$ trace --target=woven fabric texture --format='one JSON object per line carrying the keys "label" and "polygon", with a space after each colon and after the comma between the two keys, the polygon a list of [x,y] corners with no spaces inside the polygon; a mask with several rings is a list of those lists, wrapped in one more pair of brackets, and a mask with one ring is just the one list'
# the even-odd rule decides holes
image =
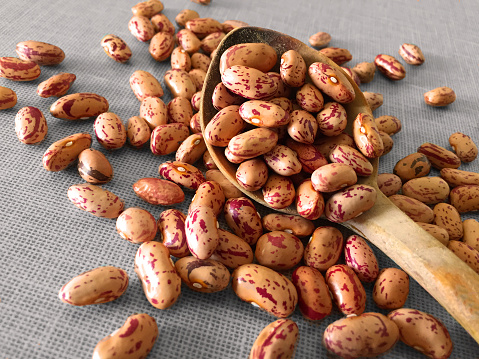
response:
{"label": "woven fabric texture", "polygon": [[[115,220],[97,218],[76,208],[67,198],[67,187],[82,182],[74,165],[59,173],[46,172],[42,166],[42,155],[51,143],[74,133],[89,132],[93,137],[92,147],[105,153],[114,169],[114,179],[103,187],[123,198],[126,208],[138,206],[149,211],[157,218],[166,207],[150,205],[138,198],[132,190],[132,184],[140,178],[158,176],[158,164],[173,159],[174,155],[155,157],[147,147],[139,150],[126,146],[118,151],[105,151],[93,136],[93,120],[65,121],[51,117],[49,108],[56,98],[43,99],[36,94],[36,85],[59,72],[72,72],[78,77],[69,92],[95,92],[108,99],[111,110],[124,120],[138,115],[140,104],[130,89],[128,79],[135,70],[147,70],[163,83],[163,75],[170,67],[169,60],[158,64],[148,53],[148,43],[141,43],[130,34],[127,26],[135,0],[66,0],[3,0],[0,9],[0,56],[16,56],[15,47],[19,41],[34,40],[55,44],[64,50],[66,57],[62,64],[52,67],[43,66],[40,78],[32,82],[13,82],[0,77],[0,86],[9,87],[17,93],[18,103],[14,108],[0,111],[0,214],[0,359],[45,358],[89,358],[98,341],[119,328],[132,313],[147,313],[156,319],[160,333],[149,358],[246,359],[259,332],[275,318],[241,301],[231,289],[211,294],[195,293],[183,285],[180,300],[169,309],[162,311],[151,306],[146,299],[133,267],[134,257],[138,246],[125,241],[116,233]],[[354,55],[350,66],[363,61],[371,62],[378,53],[390,54],[404,62],[398,55],[399,46],[405,42],[419,44],[427,61],[420,67],[406,66],[407,76],[403,81],[391,82],[377,72],[373,82],[360,86],[363,91],[378,92],[384,94],[384,105],[375,111],[375,116],[394,115],[402,121],[403,130],[394,136],[394,150],[380,160],[380,172],[391,172],[396,162],[427,141],[449,148],[448,136],[457,131],[465,132],[479,142],[478,102],[479,96],[479,33],[477,29],[479,2],[471,0],[440,0],[290,1],[282,0],[244,1],[212,0],[210,5],[204,6],[185,0],[164,0],[164,12],[172,22],[181,9],[194,9],[202,16],[220,20],[241,20],[253,25],[281,31],[307,43],[309,36],[319,31],[329,32],[332,36],[330,46],[346,48]],[[59,301],[58,292],[63,285],[80,273],[104,265],[112,265],[125,269],[131,278],[129,288],[121,298],[107,304],[82,307],[75,307]],[[479,359],[479,344],[430,296],[412,279],[406,306],[433,314],[445,324],[454,342],[453,359]],[[327,354],[321,342],[324,328],[342,315],[335,309],[330,317],[318,323],[305,321],[297,308],[291,318],[298,324],[300,333],[296,354],[297,359],[327,358]],[[23,106],[35,106],[42,111],[48,121],[48,134],[44,141],[32,147],[19,142],[14,131],[14,116]],[[109,32],[125,39],[134,54],[128,63],[120,64],[106,57],[99,41]],[[449,86],[456,92],[457,100],[445,109],[425,106],[422,93],[440,86]],[[399,342],[384,358],[399,359],[424,357],[417,351]],[[372,299],[372,284],[365,284],[368,299],[366,311],[387,312],[376,307]],[[372,245],[381,268],[397,265]],[[187,191],[185,202],[171,207],[186,212],[193,193]],[[461,169],[479,172],[479,160],[461,165]],[[173,97],[164,85],[164,102],[168,103]],[[259,212],[263,215],[271,211],[258,205]],[[478,214],[470,213],[462,217],[479,219]],[[340,226],[345,236],[353,234]],[[225,222],[220,218],[222,228],[226,228]]]}

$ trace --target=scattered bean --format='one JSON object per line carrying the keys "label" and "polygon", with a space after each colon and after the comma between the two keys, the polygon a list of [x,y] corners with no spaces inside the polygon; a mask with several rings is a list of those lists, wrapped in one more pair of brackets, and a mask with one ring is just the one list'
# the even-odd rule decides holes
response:
{"label": "scattered bean", "polygon": [[68,187],[68,198],[75,206],[98,217],[107,218],[117,218],[123,210],[124,206],[124,202],[117,196],[111,192],[95,185],[89,184],[79,184]]}
{"label": "scattered bean", "polygon": [[449,105],[456,100],[456,93],[450,88],[445,86],[443,87],[439,87],[431,90],[424,93],[424,100],[426,104],[435,107],[440,107]]}
{"label": "scattered bean", "polygon": [[294,357],[295,348],[299,335],[299,330],[296,323],[289,319],[279,319],[264,328],[257,337],[251,349],[249,357],[250,359],[271,358],[280,358],[289,359]]}
{"label": "scattered bean", "polygon": [[321,226],[316,228],[311,237],[304,251],[304,260],[307,265],[321,271],[325,271],[337,263],[342,253],[344,241],[342,233],[337,228],[330,226]]}
{"label": "scattered bean", "polygon": [[15,117],[15,130],[17,137],[19,141],[25,144],[36,144],[43,141],[48,131],[48,127],[47,122],[42,112],[38,108],[31,106],[20,108]]}
{"label": "scattered bean", "polygon": [[140,243],[152,241],[156,237],[157,229],[156,221],[152,214],[144,209],[132,207],[123,211],[118,217],[116,221],[116,227],[117,231],[122,238],[132,243]]}
{"label": "scattered bean", "polygon": [[103,153],[97,150],[91,148],[87,148],[80,153],[78,157],[78,163],[77,168],[80,175],[86,182],[93,184],[104,184],[109,182],[113,177],[113,169],[110,163],[106,157]]}
{"label": "scattered bean", "polygon": [[230,278],[230,274],[227,267],[220,262],[210,259],[199,259],[192,256],[188,256],[180,259],[175,263],[175,268],[182,280],[188,287],[194,291],[205,293],[211,293],[221,291],[227,288]]}

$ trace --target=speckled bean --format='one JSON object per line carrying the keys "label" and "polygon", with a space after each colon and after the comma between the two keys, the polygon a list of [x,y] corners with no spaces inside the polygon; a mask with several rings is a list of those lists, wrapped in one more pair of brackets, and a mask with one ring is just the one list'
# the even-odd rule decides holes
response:
{"label": "speckled bean", "polygon": [[[202,92],[200,91],[196,91],[198,92],[194,93],[191,99],[191,105],[194,111],[198,111],[200,110],[200,106],[202,99]],[[200,130],[196,132],[201,132],[201,126],[190,126],[190,128],[198,129]]]}
{"label": "speckled bean", "polygon": [[40,66],[36,63],[32,61],[24,60],[12,57],[0,57],[0,77],[13,81],[31,81],[36,79],[40,76],[41,72]]}
{"label": "speckled bean", "polygon": [[434,214],[434,224],[435,224],[443,228],[448,232],[450,240],[460,240],[463,236],[463,230],[462,221],[459,213],[457,209],[453,206],[449,204],[445,203],[439,203],[434,206],[433,210]]}
{"label": "speckled bean", "polygon": [[170,35],[174,35],[176,31],[174,26],[165,14],[161,13],[159,13],[151,17],[151,21],[155,30],[155,32],[166,32],[172,34]]}
{"label": "speckled bean", "polygon": [[232,287],[237,296],[242,300],[252,304],[279,318],[285,318],[292,314],[298,301],[297,291],[292,283],[288,278],[272,269],[256,264],[245,264],[237,268],[232,275]]}
{"label": "speckled bean", "polygon": [[248,99],[257,100],[267,98],[274,95],[277,91],[278,87],[276,82],[265,73],[252,67],[238,65],[234,65],[224,70],[222,74],[221,79],[224,85],[232,92]]}
{"label": "speckled bean", "polygon": [[188,212],[185,222],[186,238],[189,250],[193,256],[199,259],[208,259],[214,252],[219,242],[218,225],[216,215],[213,209],[207,206],[197,205]]}
{"label": "speckled bean", "polygon": [[203,206],[210,207],[213,211],[216,217],[223,211],[223,209],[225,202],[225,196],[221,187],[218,182],[210,181],[205,181],[199,185],[189,207],[189,212],[193,210],[197,206]]}
{"label": "speckled bean", "polygon": [[314,189],[311,179],[305,179],[296,189],[296,209],[299,215],[305,219],[312,220],[316,220],[323,214],[325,205],[324,200],[322,194]]}
{"label": "speckled bean", "polygon": [[138,116],[134,116],[129,118],[127,122],[127,135],[128,141],[132,147],[136,148],[140,148],[147,143],[150,139],[151,135],[151,131],[149,126],[147,122],[142,118]]}
{"label": "speckled bean", "polygon": [[418,149],[417,152],[424,154],[428,159],[433,167],[438,169],[447,168],[457,168],[460,166],[461,162],[458,156],[452,152],[438,145],[432,143],[426,142],[421,145]]}
{"label": "speckled bean", "polygon": [[100,114],[108,111],[109,107],[108,101],[103,97],[94,93],[76,93],[62,96],[50,106],[50,114],[54,117],[66,120],[79,120],[86,119],[100,115]]}
{"label": "speckled bean", "polygon": [[28,106],[20,109],[17,113],[15,117],[15,132],[19,141],[25,144],[35,144],[43,141],[48,131],[48,127],[47,122],[42,112],[37,108],[32,106]]}
{"label": "speckled bean", "polygon": [[380,271],[374,286],[373,293],[373,299],[376,305],[380,308],[389,310],[403,307],[408,297],[409,291],[409,277],[406,272],[398,268],[385,268]]}
{"label": "speckled bean", "polygon": [[436,225],[428,223],[416,222],[417,225],[434,237],[440,242],[444,245],[446,245],[449,241],[449,235],[446,229]]}
{"label": "speckled bean", "polygon": [[119,63],[123,63],[128,61],[132,55],[132,51],[131,50],[124,40],[117,36],[112,34],[108,34],[103,37],[100,43],[104,51],[110,58]]}
{"label": "speckled bean", "polygon": [[219,32],[214,32],[209,34],[201,40],[201,49],[207,54],[209,54],[213,52],[219,45],[222,40],[225,36],[226,34],[221,31],[217,31]]}
{"label": "speckled bean", "polygon": [[152,23],[148,17],[135,15],[129,20],[128,27],[130,32],[138,41],[143,42],[148,42],[155,34],[155,30]]}
{"label": "speckled bean", "polygon": [[170,181],[151,177],[149,178],[142,178],[133,184],[133,189],[136,195],[145,201],[154,205],[171,205],[182,202],[185,196],[181,188],[176,184]]}
{"label": "speckled bean", "polygon": [[187,162],[185,163],[193,164],[201,158],[206,150],[206,146],[205,142],[201,133],[191,135],[183,141],[177,150],[175,157],[176,161]]}
{"label": "speckled bean", "polygon": [[90,213],[95,216],[105,218],[117,218],[123,210],[124,206],[124,202],[115,194],[98,186],[90,184],[77,184],[69,187],[67,192],[69,200],[77,207],[80,209]]}
{"label": "speckled bean", "polygon": [[298,159],[302,166],[302,171],[308,173],[312,173],[318,168],[328,163],[327,160],[315,146],[308,144],[297,142],[291,139],[286,139],[286,145],[294,151],[296,152]]}
{"label": "speckled bean", "polygon": [[175,18],[176,23],[181,27],[184,27],[187,21],[192,19],[199,18],[199,14],[194,10],[188,9],[183,9],[185,10],[180,11]]}
{"label": "speckled bean", "polygon": [[179,69],[170,69],[165,73],[164,78],[165,83],[174,97],[178,97],[179,96],[187,98],[189,102],[193,94],[198,91],[195,85],[186,71]]}
{"label": "speckled bean", "polygon": [[206,72],[200,69],[193,69],[188,72],[189,76],[196,88],[196,91],[202,91],[203,86],[206,79]]}
{"label": "speckled bean", "polygon": [[265,184],[262,188],[262,192],[264,200],[271,208],[278,209],[286,208],[294,202],[296,195],[295,189],[294,185],[292,181],[289,177],[283,176],[275,173],[269,175],[268,179]]}
{"label": "speckled bean", "polygon": [[335,192],[348,186],[353,185],[357,182],[357,177],[356,173],[352,167],[343,163],[331,163],[320,167],[313,172],[311,176],[312,184],[315,190],[321,192]]}
{"label": "speckled bean", "polygon": [[158,97],[144,97],[141,103],[140,110],[140,117],[144,119],[147,123],[151,130],[160,125],[164,125],[168,123],[167,109],[167,105]]}
{"label": "speckled bean", "polygon": [[389,135],[393,135],[401,131],[402,125],[401,126],[401,121],[397,118],[393,116],[388,115],[384,115],[376,118],[375,119],[376,126],[379,132],[380,131],[387,133]]}
{"label": "speckled bean", "polygon": [[453,347],[453,343],[446,327],[435,317],[427,313],[415,309],[401,308],[391,312],[386,316],[395,323],[399,329],[401,342],[419,351],[426,356],[433,359],[441,359],[448,358],[451,354]]}
{"label": "speckled bean", "polygon": [[340,223],[356,217],[368,210],[375,204],[377,194],[375,189],[367,185],[357,184],[348,187],[332,195],[328,200],[325,206],[325,217],[332,222]]}
{"label": "speckled bean", "polygon": [[199,259],[193,256],[187,256],[176,261],[175,266],[177,272],[185,284],[194,291],[205,293],[219,292],[227,288],[230,278],[231,277],[227,267],[223,264],[213,259]]}
{"label": "speckled bean", "polygon": [[476,220],[471,218],[463,221],[463,242],[477,250],[479,250],[479,222]]}
{"label": "speckled bean", "polygon": [[191,31],[187,29],[182,29],[177,32],[176,36],[176,40],[181,48],[182,48],[191,55],[199,50],[201,46],[201,40]]}
{"label": "speckled bean", "polygon": [[238,184],[243,188],[248,191],[254,191],[258,190],[263,187],[267,180],[268,176],[268,168],[266,164],[263,159],[259,158],[253,158],[253,159],[242,162],[238,167],[236,171],[236,179]]}
{"label": "speckled bean", "polygon": [[431,90],[424,93],[424,100],[427,105],[435,107],[441,107],[449,105],[456,100],[456,95],[453,89],[446,86],[442,86],[444,87],[439,87]]}
{"label": "speckled bean", "polygon": [[263,229],[260,216],[251,200],[245,197],[241,197],[237,198],[231,198],[226,201],[224,207],[224,217],[228,226],[232,229],[235,234],[245,240],[250,245],[254,245],[263,233]]}
{"label": "speckled bean", "polygon": [[354,270],[360,280],[364,282],[372,282],[378,277],[379,269],[377,259],[374,253],[367,243],[365,239],[357,235],[352,235],[346,239],[344,248],[345,258],[345,264]]}
{"label": "speckled bean", "polygon": [[61,301],[75,306],[81,306],[106,303],[114,300],[121,296],[128,289],[129,279],[127,272],[123,269],[112,266],[101,266],[77,275],[62,287],[59,292],[59,297]]}
{"label": "speckled bean", "polygon": [[87,133],[78,133],[66,137],[55,142],[44,152],[42,159],[43,167],[48,171],[57,172],[66,168],[76,160],[81,152],[91,146],[91,135]]}
{"label": "speckled bean", "polygon": [[148,18],[150,18],[154,15],[160,12],[164,9],[164,7],[161,1],[157,0],[149,0],[141,2],[140,2],[135,5],[131,8],[133,15],[144,16]]}
{"label": "speckled bean", "polygon": [[428,206],[422,202],[413,198],[399,194],[395,194],[388,197],[395,205],[414,221],[416,222],[431,223],[434,219],[434,213],[432,209]]}
{"label": "speckled bean", "polygon": [[304,251],[304,260],[306,265],[317,269],[320,271],[325,271],[329,268],[337,263],[342,252],[344,240],[341,232],[334,227],[328,226],[321,226],[316,228],[311,237]]}
{"label": "speckled bean", "polygon": [[220,81],[215,88],[212,97],[212,102],[214,107],[219,111],[229,106],[234,105],[239,105],[246,99],[229,91],[225,85]]}
{"label": "speckled bean", "polygon": [[336,136],[341,134],[345,129],[347,125],[347,115],[346,111],[342,105],[336,102],[329,102],[325,104],[323,109],[318,113],[316,117],[319,127],[319,132],[326,136]]}
{"label": "speckled bean", "polygon": [[150,148],[152,153],[157,156],[162,155],[166,155],[174,152],[178,149],[180,145],[189,135],[189,128],[182,123],[169,123],[169,124],[157,126],[151,133],[150,144]]}
{"label": "speckled bean", "polygon": [[158,230],[161,235],[161,241],[169,251],[170,255],[180,258],[190,255],[190,252],[187,245],[185,227],[186,215],[176,209],[167,209],[161,213],[157,222]]}
{"label": "speckled bean", "polygon": [[473,211],[479,211],[479,185],[461,185],[463,186],[458,186],[451,190],[449,198],[452,205],[461,213]]}
{"label": "speckled bean", "polygon": [[297,158],[295,152],[288,147],[284,145],[277,144],[274,148],[263,155],[264,160],[270,169],[271,169],[276,173],[283,176],[290,176],[299,173],[301,170],[301,164]]}
{"label": "speckled bean", "polygon": [[354,148],[346,145],[338,145],[334,147],[330,153],[329,158],[333,163],[341,163],[351,166],[358,176],[370,176],[373,171],[373,167],[371,163],[364,156],[361,152]]}
{"label": "speckled bean", "polygon": [[178,96],[173,98],[167,105],[167,111],[168,123],[180,123],[189,126],[191,119],[193,115],[193,109],[191,103],[187,98],[182,96]]}
{"label": "speckled bean", "polygon": [[381,106],[382,106],[383,102],[383,96],[381,93],[377,93],[365,91],[363,94],[372,112]]}
{"label": "speckled bean", "polygon": [[104,148],[109,150],[118,149],[124,146],[126,142],[127,136],[127,132],[125,127],[122,121],[119,116],[111,112],[104,112],[98,116],[95,120],[94,125],[94,129],[95,135],[98,141]]}
{"label": "speckled bean", "polygon": [[374,77],[375,73],[376,67],[373,62],[363,62],[356,64],[352,69],[353,72],[356,73],[362,83],[368,83],[372,81]]}
{"label": "speckled bean", "polygon": [[73,83],[76,79],[76,75],[69,73],[62,73],[57,74],[42,82],[37,86],[37,93],[40,97],[47,98],[54,96],[59,97],[65,95],[68,91]]}
{"label": "speckled bean", "polygon": [[322,110],[324,105],[324,100],[323,96],[321,92],[317,87],[310,83],[306,83],[298,89],[295,96],[297,104],[304,110],[310,112],[316,113]]}
{"label": "speckled bean", "polygon": [[140,243],[152,241],[156,237],[157,227],[156,221],[152,214],[146,210],[141,208],[132,207],[123,211],[118,217],[116,221],[116,230],[122,238],[132,243]]}
{"label": "speckled bean", "polygon": [[9,88],[0,86],[0,110],[3,110],[11,108],[15,106],[17,102],[17,97],[16,92],[12,90]]}
{"label": "speckled bean", "polygon": [[311,45],[311,46],[318,47],[324,47],[328,45],[331,40],[331,36],[329,33],[325,32],[317,32],[309,37],[309,40],[308,40]]}
{"label": "speckled bean", "polygon": [[374,62],[378,70],[385,76],[389,79],[395,81],[404,79],[406,75],[405,67],[396,59],[392,56],[384,54],[380,54],[375,57]]}
{"label": "speckled bean", "polygon": [[48,43],[37,41],[25,41],[19,42],[16,46],[16,52],[18,56],[21,60],[30,61],[34,62],[41,66],[47,65],[56,65],[61,63],[64,59],[65,55],[62,49],[57,46]]}
{"label": "speckled bean", "polygon": [[219,240],[218,244],[214,252],[210,258],[223,264],[230,269],[235,269],[241,265],[252,263],[254,258],[253,255],[253,251],[248,243],[240,237],[223,229],[219,228],[218,230]]}
{"label": "speckled bean", "polygon": [[134,263],[135,271],[142,285],[146,297],[152,306],[158,309],[167,309],[175,303],[180,295],[181,291],[181,279],[177,273],[167,247],[161,243],[154,241],[142,243],[136,253]]}
{"label": "speckled bean", "polygon": [[156,61],[161,62],[167,60],[171,55],[174,49],[175,45],[175,37],[171,33],[165,32],[157,32],[151,39],[149,45],[149,50],[148,48],[150,54]]}
{"label": "speckled bean", "polygon": [[228,149],[236,156],[253,158],[268,152],[276,146],[278,139],[278,135],[275,131],[265,128],[256,128],[237,135],[232,138],[231,139],[228,144]]}
{"label": "speckled bean", "polygon": [[478,153],[478,149],[476,145],[471,138],[471,137],[460,132],[457,132],[452,134],[449,138],[449,143],[458,157],[459,157],[462,162],[472,162],[477,157]]}
{"label": "speckled bean", "polygon": [[329,65],[318,62],[314,62],[309,67],[309,74],[314,84],[322,91],[329,96],[335,101],[341,103],[348,103],[353,101],[355,97],[355,93],[352,86],[344,75]]}
{"label": "speckled bean", "polygon": [[212,33],[221,32],[223,28],[222,24],[216,20],[212,18],[196,18],[188,20],[185,24],[185,28],[193,32],[198,38],[203,39],[208,35]]}
{"label": "speckled bean", "polygon": [[355,314],[358,315],[364,313],[366,302],[366,294],[363,286],[358,277],[353,270],[346,265],[338,264],[328,268],[325,275],[326,282],[332,294],[333,300],[340,311],[345,315]]}
{"label": "speckled bean", "polygon": [[239,108],[239,113],[242,119],[248,123],[260,127],[279,127],[288,124],[290,121],[289,113],[284,110],[279,106],[266,101],[258,100],[251,100],[242,104]]}
{"label": "speckled bean", "polygon": [[416,178],[410,180],[403,184],[402,189],[402,194],[416,199],[426,204],[434,204],[445,201],[448,197],[450,188],[445,180],[440,177],[432,176]]}
{"label": "speckled bean", "polygon": [[278,358],[289,359],[293,358],[299,334],[299,330],[296,323],[289,319],[279,319],[274,322],[266,326],[260,333],[256,339],[250,352],[249,359],[272,358]]}
{"label": "speckled bean", "polygon": [[353,123],[353,136],[357,147],[366,157],[371,158],[375,158],[380,157],[384,150],[384,146],[382,140],[375,122],[373,117],[366,113],[359,113],[355,119]]}
{"label": "speckled bean", "polygon": [[313,143],[317,133],[319,127],[318,122],[313,115],[308,112],[304,110],[296,110],[290,113],[290,122],[288,125],[287,130],[289,135],[292,140],[302,143],[311,144]]}
{"label": "speckled bean", "polygon": [[424,154],[416,152],[409,155],[399,160],[394,167],[393,172],[396,175],[401,178],[402,182],[406,182],[411,179],[416,178],[427,176],[429,173],[431,168],[431,164],[427,156]]}
{"label": "speckled bean", "polygon": [[407,43],[403,43],[400,47],[399,49],[399,53],[406,63],[417,66],[423,64],[425,60],[425,58],[420,48],[416,45]]}
{"label": "speckled bean", "polygon": [[183,162],[175,161],[168,161],[159,165],[159,169],[158,169],[160,176],[161,176],[178,184],[190,189],[195,190],[199,187],[199,185],[205,181],[205,179],[201,171],[194,166]]}
{"label": "speckled bean", "polygon": [[204,135],[205,141],[214,146],[227,146],[231,139],[240,133],[244,129],[245,124],[239,113],[239,106],[235,105],[231,105],[220,110],[210,121],[205,128]]}
{"label": "speckled bean", "polygon": [[86,182],[93,184],[101,184],[108,183],[113,177],[113,169],[110,163],[106,157],[103,153],[97,150],[91,148],[87,148],[80,153],[78,157],[78,163],[77,168],[80,175]]}
{"label": "speckled bean", "polygon": [[363,357],[375,357],[385,353],[392,349],[398,341],[400,336],[398,328],[394,323],[381,313],[368,312],[355,316],[348,317],[337,320],[329,325],[325,330],[323,336],[323,344],[329,352],[333,353],[345,359],[353,359]]}
{"label": "speckled bean", "polygon": [[162,97],[164,93],[163,89],[161,85],[157,79],[150,73],[146,71],[141,70],[137,70],[131,75],[129,80],[130,86],[133,92],[139,101],[143,101],[146,97]]}
{"label": "speckled bean", "polygon": [[205,176],[207,181],[213,181],[218,183],[222,189],[224,194],[225,198],[237,198],[243,196],[243,194],[233,183],[229,181],[221,171],[217,169],[213,169],[206,171]]}
{"label": "speckled bean", "polygon": [[299,238],[292,234],[282,231],[272,231],[264,234],[259,238],[256,244],[255,257],[259,264],[273,269],[279,271],[289,270],[298,264],[303,257],[304,247]]}
{"label": "speckled bean", "polygon": [[223,53],[220,59],[220,73],[223,74],[225,70],[235,65],[245,66],[256,69],[264,73],[270,71],[276,63],[277,59],[277,54],[274,48],[267,44],[263,43],[244,43],[232,46]]}
{"label": "speckled bean", "polygon": [[282,54],[281,58],[280,73],[282,81],[287,85],[293,87],[299,87],[303,85],[305,81],[306,73],[306,64],[303,58],[297,51],[293,50],[288,50]]}
{"label": "speckled bean", "polygon": [[377,181],[378,187],[383,194],[389,197],[396,194],[401,190],[402,186],[402,182],[400,178],[396,175],[392,173],[382,173],[377,175]]}
{"label": "speckled bean", "polygon": [[303,237],[308,236],[312,234],[314,230],[314,226],[313,222],[307,219],[300,216],[290,215],[278,213],[270,213],[262,218],[262,224],[264,228],[269,231],[283,231],[294,235],[298,237]]}

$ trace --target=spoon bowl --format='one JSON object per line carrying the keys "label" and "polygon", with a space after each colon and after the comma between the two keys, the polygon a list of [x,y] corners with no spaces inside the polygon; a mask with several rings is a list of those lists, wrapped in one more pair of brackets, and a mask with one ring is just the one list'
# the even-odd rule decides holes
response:
{"label": "spoon bowl", "polygon": [[[479,275],[436,239],[421,228],[382,194],[377,185],[378,159],[372,159],[373,175],[361,178],[358,182],[374,187],[378,193],[375,205],[369,210],[356,218],[340,223],[367,239],[382,251],[413,278],[445,308],[479,344],[479,279]],[[272,30],[255,27],[242,27],[234,30],[225,37],[218,47],[206,77],[200,109],[200,120],[202,131],[217,112],[211,101],[215,86],[222,81],[219,69],[220,55],[231,46],[242,43],[267,43],[277,51],[279,59],[285,51],[293,49],[300,53],[308,66],[314,62],[324,62],[337,70],[341,68],[316,50],[296,39],[284,34]],[[261,191],[249,192],[238,185],[235,176],[237,166],[226,160],[223,147],[216,147],[207,143],[207,148],[220,171],[225,175],[227,179],[251,199],[267,207]],[[348,114],[348,126],[346,130],[351,134],[352,122],[360,112],[373,115],[360,89],[348,76],[356,94],[354,102],[343,104]],[[278,211],[290,214],[299,214],[292,205]],[[280,68],[278,63],[274,69],[275,72]]]}

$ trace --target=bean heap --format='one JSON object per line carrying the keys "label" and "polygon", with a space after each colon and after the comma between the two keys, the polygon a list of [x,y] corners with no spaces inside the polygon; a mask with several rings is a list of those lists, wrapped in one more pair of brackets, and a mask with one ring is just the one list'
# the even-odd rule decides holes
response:
{"label": "bean heap", "polygon": [[[37,94],[42,97],[60,97],[49,109],[53,117],[73,121],[95,117],[93,134],[105,150],[115,150],[128,144],[137,149],[149,143],[152,154],[160,156],[176,153],[174,161],[163,162],[158,169],[159,177],[141,178],[132,185],[134,193],[151,205],[169,206],[185,201],[185,190],[196,191],[186,214],[176,209],[164,209],[158,219],[142,208],[125,208],[121,198],[100,186],[113,179],[113,169],[104,153],[91,148],[92,135],[78,132],[51,144],[42,157],[44,170],[55,172],[63,170],[77,161],[78,173],[85,182],[68,188],[68,199],[79,208],[95,216],[115,219],[119,237],[139,245],[133,264],[149,304],[158,309],[169,309],[180,297],[182,283],[195,292],[217,292],[232,287],[237,296],[278,318],[261,331],[251,349],[250,358],[279,357],[292,359],[299,334],[298,325],[288,318],[298,306],[305,319],[316,321],[331,315],[334,305],[345,317],[328,325],[323,335],[323,344],[331,352],[345,358],[380,355],[393,348],[399,339],[431,358],[448,358],[453,346],[449,333],[438,319],[419,310],[404,308],[409,292],[409,276],[399,268],[379,268],[376,257],[364,238],[356,235],[345,238],[335,226],[316,226],[312,221],[324,214],[331,222],[342,222],[358,215],[373,206],[376,194],[373,187],[356,184],[357,177],[373,173],[369,159],[387,154],[393,147],[391,136],[401,130],[401,122],[394,116],[373,117],[361,112],[353,123],[353,136],[346,134],[347,116],[343,104],[354,100],[354,90],[345,74],[324,63],[312,63],[308,69],[300,55],[292,49],[281,54],[280,73],[270,72],[278,60],[276,50],[264,43],[236,44],[220,57],[221,82],[217,84],[212,101],[218,111],[202,135],[198,119],[201,90],[215,49],[230,30],[248,24],[235,20],[220,22],[210,18],[202,18],[193,10],[182,10],[174,20],[182,29],[176,33],[159,0],[149,0],[134,5],[128,26],[135,39],[149,43],[149,53],[156,61],[171,61],[163,80],[174,98],[166,105],[161,99],[164,93],[161,83],[150,73],[138,69],[130,76],[129,85],[141,104],[138,116],[128,119],[126,126],[118,115],[108,111],[108,100],[95,93],[66,94],[77,76],[62,72],[37,85]],[[409,216],[479,273],[479,223],[473,219],[461,221],[460,213],[479,209],[479,174],[459,170],[460,163],[475,160],[478,150],[469,136],[457,132],[448,139],[455,153],[433,143],[422,144],[416,152],[399,161],[392,172],[378,175],[378,188]],[[126,270],[104,265],[78,275],[60,289],[59,300],[77,306],[111,302],[125,293],[129,280]],[[112,358],[112,352],[132,358],[143,358],[150,352],[159,334],[155,318],[142,313],[129,316],[122,327],[99,342],[92,353],[94,358]],[[57,46],[36,41],[17,43],[18,58],[0,57],[0,76],[16,81],[30,81],[40,77],[40,67],[62,63],[65,54]],[[270,208],[283,209],[296,201],[298,216],[276,213],[260,217],[253,202],[247,198],[217,169],[204,143],[225,148],[225,156],[237,165],[236,180],[247,191],[261,190]],[[391,80],[402,80],[406,73],[400,62],[390,55],[380,54],[373,61],[342,68],[356,84],[371,82],[377,69]],[[20,109],[15,119],[15,131],[21,143],[34,144],[44,140],[49,128],[41,111],[31,106]],[[118,63],[127,62],[133,54],[126,42],[110,33],[100,41],[105,53]],[[454,90],[443,86],[423,94],[427,105],[446,106],[455,100]],[[404,43],[399,50],[401,57],[410,65],[421,65],[425,58],[418,46]],[[353,58],[347,49],[328,47],[319,51],[340,66]],[[366,295],[363,283],[374,283],[373,299],[378,308],[390,310],[389,315],[365,311]],[[0,87],[0,109],[12,108],[18,102],[14,90]],[[332,36],[321,31],[308,39],[313,47],[327,47]],[[363,92],[373,112],[384,100],[380,93]],[[358,192],[366,198],[359,206],[346,199]],[[440,170],[440,177],[427,177],[432,166]],[[217,216],[222,216],[230,230],[219,228]],[[202,159],[206,174],[193,165]],[[197,0],[199,4],[208,5],[208,0]],[[161,241],[155,240],[160,231]]]}

